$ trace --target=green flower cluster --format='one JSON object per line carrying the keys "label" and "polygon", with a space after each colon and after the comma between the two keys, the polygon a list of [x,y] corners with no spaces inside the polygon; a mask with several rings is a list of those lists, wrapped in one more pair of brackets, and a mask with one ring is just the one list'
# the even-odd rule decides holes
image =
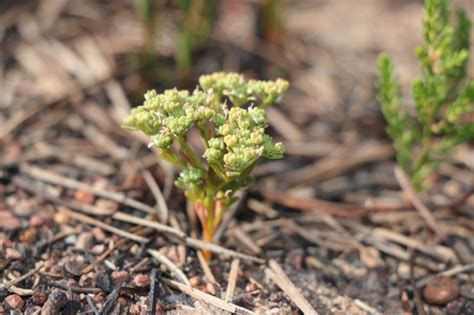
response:
{"label": "green flower cluster", "polygon": [[282,101],[281,99],[288,88],[288,83],[286,80],[278,79],[274,81],[248,80],[247,82],[241,74],[218,72],[212,74],[200,76],[199,82],[204,91],[215,95],[215,96],[219,101],[222,96],[227,96],[234,106],[241,106],[249,102],[259,101],[259,106],[264,107],[273,103]]}
{"label": "green flower cluster", "polygon": [[427,188],[425,179],[432,174],[443,160],[448,152],[461,142],[474,139],[474,123],[466,119],[469,114],[474,112],[474,81],[470,78],[466,78],[466,71],[469,54],[469,42],[472,25],[467,15],[463,10],[459,10],[454,23],[450,23],[450,14],[447,0],[425,0],[425,15],[423,29],[425,44],[416,50],[416,54],[419,61],[422,75],[412,82],[412,92],[416,108],[416,116],[412,118],[402,106],[402,98],[397,78],[390,57],[386,54],[381,54],[378,65],[379,79],[378,83],[379,99],[382,106],[382,110],[388,124],[387,130],[392,139],[397,152],[397,160],[404,170],[411,176],[413,184],[419,189]]}
{"label": "green flower cluster", "polygon": [[[176,186],[184,190],[188,199],[194,203],[207,236],[214,231],[221,219],[224,211],[234,200],[233,196],[236,191],[251,183],[251,172],[259,158],[278,159],[283,157],[284,148],[282,143],[274,143],[271,137],[265,133],[267,126],[266,107],[281,100],[288,87],[288,82],[281,79],[274,81],[246,80],[241,74],[220,72],[201,76],[199,80],[200,87],[191,92],[175,89],[167,90],[160,94],[153,90],[146,93],[144,104],[132,110],[131,114],[124,122],[125,128],[143,132],[150,137],[150,145],[159,147],[161,157],[181,168],[181,174],[175,182]],[[187,142],[187,134],[193,128],[198,130],[205,148],[202,159]]]}
{"label": "green flower cluster", "polygon": [[273,144],[271,136],[265,134],[266,122],[265,109],[258,107],[249,107],[247,110],[239,107],[233,107],[229,110],[225,110],[227,119],[217,126],[217,133],[215,137],[209,139],[207,148],[204,155],[209,164],[216,168],[221,175],[223,170],[226,177],[234,177],[244,173],[248,173],[247,169],[252,168],[257,160],[261,157],[272,159],[278,159],[283,157],[284,148],[281,142]]}
{"label": "green flower cluster", "polygon": [[158,94],[155,90],[149,91],[145,94],[145,101],[143,105],[133,109],[130,116],[128,116],[124,122],[125,127],[135,131],[139,130],[151,137],[151,145],[155,145],[163,149],[169,149],[176,138],[184,137],[189,129],[195,124],[203,125],[217,113],[212,109],[207,106],[207,95],[201,91],[196,90],[191,94],[185,90],[170,89],[172,90],[165,90],[163,94]]}

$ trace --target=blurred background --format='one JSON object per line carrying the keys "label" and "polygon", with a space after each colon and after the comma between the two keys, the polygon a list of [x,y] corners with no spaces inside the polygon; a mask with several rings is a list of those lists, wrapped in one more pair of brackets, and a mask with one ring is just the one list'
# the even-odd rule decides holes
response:
{"label": "blurred background", "polygon": [[[393,301],[400,310],[397,287],[410,278],[407,274],[409,251],[437,241],[420,216],[408,206],[393,173],[394,153],[376,97],[375,88],[377,55],[384,50],[392,56],[402,84],[406,106],[411,106],[410,83],[419,72],[413,50],[422,43],[423,1],[419,0],[167,0],[126,0],[104,1],[80,0],[1,0],[0,5],[0,211],[0,233],[0,238],[16,241],[18,228],[44,235],[21,247],[27,251],[37,241],[71,228],[58,217],[56,211],[71,201],[113,211],[126,206],[65,184],[45,185],[56,173],[78,180],[97,189],[123,193],[146,204],[153,204],[155,200],[149,188],[151,178],[162,188],[165,198],[184,231],[190,232],[184,209],[184,197],[173,188],[174,171],[146,147],[148,141],[139,134],[123,130],[121,123],[131,108],[142,104],[144,93],[151,88],[160,91],[167,88],[194,89],[199,75],[216,71],[240,71],[250,78],[266,79],[285,78],[290,82],[290,88],[282,103],[269,109],[270,130],[275,139],[285,143],[287,154],[284,160],[261,163],[255,170],[259,181],[237,214],[238,221],[229,219],[225,224],[242,227],[270,257],[282,256],[293,271],[302,273],[297,281],[314,304],[321,303],[332,309],[335,293],[324,301],[307,284],[315,279],[327,281],[343,294],[366,301],[380,310],[389,311]],[[435,263],[416,262],[432,273],[444,271],[456,262],[473,262],[472,172],[474,166],[472,145],[461,145],[433,180],[437,182],[430,194],[429,207],[440,210],[433,215],[451,236],[443,248],[449,257]],[[230,228],[223,245],[240,249],[242,244]],[[462,7],[474,18],[474,0],[453,0],[454,4]],[[298,229],[282,220],[272,225],[259,223],[287,217],[298,219]],[[38,167],[50,175],[40,178],[38,170],[22,167],[23,163]],[[391,232],[409,236],[415,243],[393,238]],[[357,205],[383,205],[369,213]],[[370,234],[374,227],[386,228],[384,236]],[[52,230],[43,229],[37,218],[50,223]],[[317,215],[298,216],[295,209],[306,211]],[[303,258],[307,266],[319,271],[301,269]],[[70,246],[57,244],[61,254]],[[466,285],[472,300],[472,280]],[[354,247],[354,239],[360,239],[370,251],[359,243]],[[470,76],[474,74],[474,62],[470,60]],[[454,251],[463,258],[453,261]],[[104,221],[118,225],[107,217]],[[89,231],[81,225],[79,231]]]}

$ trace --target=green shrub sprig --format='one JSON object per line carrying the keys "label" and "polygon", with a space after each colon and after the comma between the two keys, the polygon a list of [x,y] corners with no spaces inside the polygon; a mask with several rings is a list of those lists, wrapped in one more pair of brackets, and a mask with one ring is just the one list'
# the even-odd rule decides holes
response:
{"label": "green shrub sprig", "polygon": [[[278,159],[283,158],[284,146],[280,143],[274,143],[269,135],[265,133],[267,126],[265,107],[280,101],[288,87],[288,82],[280,79],[273,81],[245,80],[241,74],[220,72],[201,76],[199,80],[199,87],[191,93],[185,90],[167,90],[160,94],[153,90],[146,93],[143,105],[133,109],[130,116],[123,123],[128,129],[143,132],[150,137],[150,145],[160,148],[160,156],[180,168],[181,172],[175,184],[184,191],[186,196],[192,203],[203,228],[204,240],[210,241],[226,210],[235,200],[235,192],[246,187],[252,182],[251,172],[259,158]],[[189,131],[195,127],[199,132],[204,148],[204,154],[200,157],[194,148],[189,145],[187,140]]]}
{"label": "green shrub sprig", "polygon": [[447,0],[426,0],[423,25],[424,45],[415,51],[421,68],[421,77],[416,79],[412,83],[412,92],[416,109],[416,116],[412,118],[402,106],[402,98],[397,78],[390,58],[386,53],[380,54],[378,62],[378,97],[385,118],[388,124],[387,131],[392,139],[397,152],[397,159],[402,168],[409,174],[415,187],[420,190],[427,187],[426,179],[434,172],[450,150],[460,143],[474,138],[474,122],[468,116],[474,113],[474,81],[470,78],[466,78],[466,71],[469,54],[469,43],[471,27],[471,22],[463,10],[457,11],[455,18],[456,23],[452,23]]}

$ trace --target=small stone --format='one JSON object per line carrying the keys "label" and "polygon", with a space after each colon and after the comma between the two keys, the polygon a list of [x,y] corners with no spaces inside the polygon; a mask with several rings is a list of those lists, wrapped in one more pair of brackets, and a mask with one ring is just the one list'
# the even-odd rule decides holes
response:
{"label": "small stone", "polygon": [[276,302],[274,303],[280,302],[283,298],[281,293],[279,292],[272,292],[269,297],[269,300],[272,302]]}
{"label": "small stone", "polygon": [[41,215],[37,214],[35,214],[31,216],[29,221],[29,225],[33,227],[39,227],[44,225],[45,224],[45,220],[44,219]]}
{"label": "small stone", "polygon": [[93,247],[94,243],[93,244],[94,239],[93,234],[90,232],[82,232],[77,239],[76,244],[75,242],[75,247],[79,249],[87,251]]}
{"label": "small stone", "polygon": [[119,206],[120,205],[116,202],[111,200],[103,199],[97,199],[95,203],[95,206],[104,210],[109,210],[110,212],[114,212],[118,210]]}
{"label": "small stone", "polygon": [[20,242],[24,243],[31,244],[35,243],[37,239],[37,232],[36,228],[29,228],[25,230],[19,235],[19,238]]}
{"label": "small stone", "polygon": [[98,244],[98,245],[93,246],[90,250],[91,253],[95,255],[99,255],[103,253],[104,252],[106,247],[102,244]]}
{"label": "small stone", "polygon": [[106,238],[107,237],[104,231],[101,229],[97,227],[96,227],[91,230],[91,231],[94,236],[98,241],[103,242]]}
{"label": "small stone", "polygon": [[39,227],[46,226],[50,226],[53,220],[52,217],[52,215],[44,212],[40,212],[42,213],[37,213],[31,216],[29,221],[29,225],[32,227]]}
{"label": "small stone", "polygon": [[22,309],[24,305],[24,301],[23,300],[19,295],[15,294],[11,294],[6,297],[4,301],[7,307],[13,310],[18,310]]}
{"label": "small stone", "polygon": [[192,287],[198,287],[202,284],[202,280],[201,277],[197,276],[194,276],[189,279],[189,280]]}
{"label": "small stone", "polygon": [[134,276],[133,282],[136,287],[146,287],[150,285],[151,281],[149,276],[144,274],[138,274]]}
{"label": "small stone", "polygon": [[363,248],[360,252],[360,258],[367,268],[375,268],[383,264],[380,254],[379,250],[378,250],[374,247],[365,247],[367,248]]}
{"label": "small stone", "polygon": [[129,274],[127,271],[121,270],[123,271],[116,271],[112,272],[111,276],[113,284],[116,286],[117,286],[120,284],[124,284],[128,282],[130,278]]}
{"label": "small stone", "polygon": [[4,235],[0,235],[0,249],[3,248],[11,248],[13,246],[13,242]]}
{"label": "small stone", "polygon": [[5,252],[6,252],[5,258],[11,260],[19,260],[23,257],[21,253],[18,251],[12,248],[7,248]]}
{"label": "small stone", "polygon": [[66,305],[68,301],[67,295],[58,289],[54,289],[48,297],[47,301],[44,304],[42,308],[41,313],[43,315],[51,315],[60,314],[61,309],[63,309]]}
{"label": "small stone", "polygon": [[22,226],[21,225],[21,221],[19,218],[15,217],[13,213],[9,211],[0,211],[0,229],[2,229],[6,231],[11,231],[17,229]]}
{"label": "small stone", "polygon": [[76,190],[74,194],[74,199],[77,201],[81,203],[90,204],[94,203],[95,199],[95,195],[90,192],[82,190]]}
{"label": "small stone", "polygon": [[63,211],[58,211],[60,212],[55,213],[53,218],[55,223],[60,224],[69,224],[71,221],[71,219],[69,215]]}
{"label": "small stone", "polygon": [[85,266],[85,260],[83,256],[75,256],[68,258],[64,266],[65,270],[71,274],[75,276],[80,276],[82,273],[82,271]]}
{"label": "small stone", "polygon": [[256,283],[252,282],[251,282],[247,284],[245,288],[245,292],[248,293],[254,292],[258,290],[259,290],[259,288]]}
{"label": "small stone", "polygon": [[458,296],[460,291],[458,286],[454,282],[451,278],[444,276],[436,276],[430,280],[426,286],[423,291],[423,295],[426,301],[431,304],[438,305],[443,305],[453,300]]}
{"label": "small stone", "polygon": [[[26,306],[23,314],[26,315],[36,315],[41,314],[41,306],[39,306],[32,304],[27,304]],[[1,313],[0,313],[0,314],[4,315]]]}
{"label": "small stone", "polygon": [[163,305],[164,304],[158,303],[156,303],[155,306],[155,314],[158,315],[164,315],[165,313],[165,309]]}
{"label": "small stone", "polygon": [[300,270],[302,267],[303,262],[304,260],[304,256],[299,254],[293,258],[293,265],[296,270]]}
{"label": "small stone", "polygon": [[37,293],[31,297],[31,302],[36,305],[41,306],[45,303],[48,297],[49,296],[45,293],[43,292],[39,292]]}

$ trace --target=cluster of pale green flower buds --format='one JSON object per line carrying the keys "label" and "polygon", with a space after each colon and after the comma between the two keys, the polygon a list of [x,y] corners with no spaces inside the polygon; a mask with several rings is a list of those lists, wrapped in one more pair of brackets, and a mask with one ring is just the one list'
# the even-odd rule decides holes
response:
{"label": "cluster of pale green flower buds", "polygon": [[230,73],[219,72],[207,75],[202,75],[199,80],[200,85],[204,91],[209,91],[218,97],[227,96],[234,106],[241,106],[250,102],[258,102],[258,105],[264,107],[273,103],[279,102],[288,88],[288,83],[286,80],[278,79],[275,81],[245,80],[241,74],[235,73]]}
{"label": "cluster of pale green flower buds", "polygon": [[215,137],[211,138],[208,142],[208,147],[203,155],[211,166],[217,165],[225,170],[226,176],[231,177],[237,176],[253,166],[260,157],[265,157],[271,159],[278,159],[283,157],[284,149],[282,143],[273,144],[271,136],[265,134],[266,122],[265,109],[258,107],[250,107],[246,109],[238,107],[233,107],[229,110],[225,109],[225,114],[227,118],[225,122],[216,126],[217,132]]}
{"label": "cluster of pale green flower buds", "polygon": [[[204,177],[204,170],[212,168],[223,180],[229,180],[248,175],[258,159],[262,157],[273,159],[283,158],[284,150],[282,143],[273,143],[272,138],[264,132],[267,127],[265,107],[280,100],[288,87],[288,82],[280,79],[273,81],[245,80],[241,74],[220,72],[201,76],[199,80],[201,90],[197,88],[191,93],[178,89],[167,90],[160,94],[153,90],[146,93],[144,104],[134,109],[124,123],[128,129],[142,131],[150,137],[152,146],[157,146],[169,154],[165,156],[181,157],[175,151],[174,144],[185,145],[187,134],[192,127],[198,128],[206,146],[203,157],[207,162],[208,168],[187,147],[184,154],[193,155],[193,163],[182,162],[179,166],[185,168],[176,182],[179,187],[186,190],[199,183]],[[245,109],[242,105],[248,105]]]}

